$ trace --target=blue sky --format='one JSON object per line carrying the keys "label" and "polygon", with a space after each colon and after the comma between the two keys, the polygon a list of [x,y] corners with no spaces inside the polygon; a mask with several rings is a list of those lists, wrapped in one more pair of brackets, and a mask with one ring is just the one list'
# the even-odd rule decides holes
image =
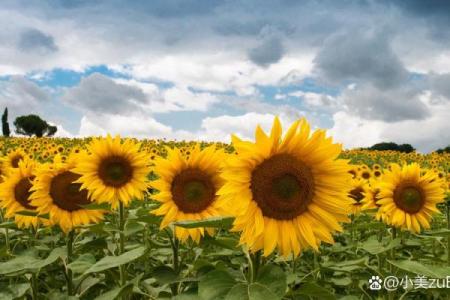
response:
{"label": "blue sky", "polygon": [[450,140],[450,32],[450,6],[448,1],[381,1],[236,1],[180,1],[7,1],[0,5],[0,107],[8,107],[12,119],[22,114],[37,113],[58,126],[59,136],[78,136],[101,135],[108,133],[145,138],[194,139],[229,141],[231,132],[250,139],[257,123],[267,130],[276,114],[285,126],[299,117],[306,117],[314,127],[327,128],[330,135],[347,148],[366,146],[382,141],[410,143],[423,152],[446,146]]}

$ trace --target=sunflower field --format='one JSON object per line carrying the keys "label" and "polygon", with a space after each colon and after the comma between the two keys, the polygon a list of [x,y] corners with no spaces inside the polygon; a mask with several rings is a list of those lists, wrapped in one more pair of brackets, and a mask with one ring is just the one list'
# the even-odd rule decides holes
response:
{"label": "sunflower field", "polygon": [[450,213],[449,205],[450,154],[401,153],[390,151],[344,150],[322,130],[312,130],[305,119],[298,120],[283,132],[280,121],[276,117],[269,133],[257,126],[254,140],[243,140],[232,134],[232,144],[157,140],[141,140],[108,136],[79,139],[53,138],[1,138],[0,151],[0,299],[155,299],[202,300],[340,299],[449,299],[450,295]]}

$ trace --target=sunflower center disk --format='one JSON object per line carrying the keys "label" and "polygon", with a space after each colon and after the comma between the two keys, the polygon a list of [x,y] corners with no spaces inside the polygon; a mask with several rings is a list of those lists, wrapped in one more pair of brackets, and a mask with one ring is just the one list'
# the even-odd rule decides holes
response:
{"label": "sunflower center disk", "polygon": [[16,185],[14,191],[16,201],[18,202],[24,207],[29,210],[34,210],[37,208],[29,204],[30,202],[29,198],[31,194],[30,189],[32,186],[31,181],[30,183],[30,178],[22,178]]}
{"label": "sunflower center disk", "polygon": [[81,184],[73,182],[80,178],[80,175],[67,171],[54,177],[51,182],[50,191],[50,195],[55,205],[64,210],[70,212],[82,209],[81,205],[86,205],[90,203],[88,196],[87,190],[80,190]]}
{"label": "sunflower center disk", "polygon": [[424,197],[423,193],[421,189],[413,186],[399,186],[394,192],[394,201],[397,205],[401,209],[409,213],[416,213],[420,211],[424,204]]}
{"label": "sunflower center disk", "polygon": [[264,161],[252,171],[251,188],[253,197],[262,211],[263,215],[272,218],[282,220],[289,220],[294,218],[306,211],[314,196],[314,179],[311,170],[302,162],[298,160],[293,156],[288,154],[278,154]]}
{"label": "sunflower center disk", "polygon": [[128,183],[132,179],[133,173],[133,169],[130,163],[126,158],[119,156],[112,156],[105,159],[101,162],[99,169],[99,176],[106,185],[114,187],[120,187]]}
{"label": "sunflower center disk", "polygon": [[207,208],[214,200],[216,191],[213,183],[209,175],[199,169],[190,168],[183,171],[174,177],[171,188],[172,196],[175,203],[180,210],[186,213],[195,213],[200,212]]}
{"label": "sunflower center disk", "polygon": [[19,162],[24,158],[20,155],[17,156],[16,156],[11,160],[11,164],[13,168],[18,168],[19,164]]}
{"label": "sunflower center disk", "polygon": [[364,199],[364,193],[363,195],[364,190],[360,187],[358,187],[350,191],[349,196],[349,197],[353,199],[359,204],[362,199]]}

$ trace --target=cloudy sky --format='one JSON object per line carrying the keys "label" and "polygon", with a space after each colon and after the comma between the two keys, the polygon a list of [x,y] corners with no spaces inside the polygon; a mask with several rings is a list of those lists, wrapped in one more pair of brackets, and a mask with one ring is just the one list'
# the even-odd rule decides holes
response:
{"label": "cloudy sky", "polygon": [[330,134],[347,148],[370,145],[384,140],[412,144],[421,151],[425,152],[450,144],[450,0],[381,1],[207,0],[99,1],[77,0],[72,1],[54,0],[40,1],[2,0],[0,6],[0,109],[8,105],[11,122],[18,115],[36,113],[58,126],[60,136],[84,136],[111,133],[144,138],[195,139],[229,141],[230,132],[251,139],[256,123],[268,129],[275,115],[279,115],[285,125],[302,116],[306,117],[314,127],[328,128]]}

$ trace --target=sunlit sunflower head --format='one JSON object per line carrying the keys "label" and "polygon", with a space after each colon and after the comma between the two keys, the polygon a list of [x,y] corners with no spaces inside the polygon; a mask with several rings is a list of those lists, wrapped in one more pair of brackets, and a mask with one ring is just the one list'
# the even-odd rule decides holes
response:
{"label": "sunlit sunflower head", "polygon": [[25,161],[29,160],[28,159],[28,155],[21,149],[19,148],[9,152],[6,156],[2,158],[2,164],[5,171],[5,173],[9,172],[10,170],[19,168],[19,162],[24,160]]}
{"label": "sunlit sunflower head", "polygon": [[124,206],[128,206],[133,199],[142,200],[148,187],[147,176],[150,172],[148,155],[144,151],[140,151],[140,145],[131,139],[126,139],[122,142],[119,136],[113,138],[109,135],[105,138],[99,138],[95,139],[88,145],[87,150],[80,153],[77,165],[73,172],[82,175],[77,182],[82,183],[82,189],[87,189],[90,197],[97,202],[101,203],[104,202],[111,204],[113,209],[117,208],[121,201]]}
{"label": "sunlit sunflower head", "polygon": [[257,251],[263,248],[265,257],[277,248],[284,257],[292,253],[296,256],[305,248],[310,247],[317,250],[321,241],[333,243],[331,232],[343,230],[339,221],[348,221],[351,202],[346,193],[349,187],[350,176],[348,162],[337,158],[341,151],[341,145],[333,144],[332,139],[327,137],[322,129],[311,133],[309,123],[304,119],[294,122],[283,138],[280,120],[276,117],[269,136],[258,126],[256,130],[255,142],[244,141],[232,135],[233,147],[237,150],[237,155],[232,155],[227,161],[222,177],[227,181],[218,193],[222,199],[231,203],[234,208],[235,221],[233,231],[241,231],[240,243],[246,245],[250,251]]}
{"label": "sunlit sunflower head", "polygon": [[372,214],[374,213],[374,218],[379,221],[383,221],[384,223],[389,224],[385,213],[380,209],[381,205],[376,202],[380,199],[380,181],[373,178],[369,181],[369,185],[366,190],[366,196],[362,201],[363,205],[360,210],[369,210],[369,213]]}
{"label": "sunlit sunflower head", "polygon": [[355,215],[359,214],[363,208],[366,202],[371,200],[371,194],[369,190],[370,189],[368,184],[365,180],[361,179],[355,179],[351,180],[351,185],[349,189],[348,190],[348,197],[351,199],[352,203],[352,214]]}
{"label": "sunlit sunflower head", "polygon": [[0,183],[4,182],[3,181],[3,177],[6,176],[6,173],[5,173],[2,161],[2,158],[0,158]]}
{"label": "sunlit sunflower head", "polygon": [[19,161],[17,168],[13,168],[7,175],[3,177],[4,181],[0,185],[0,206],[5,209],[5,216],[8,218],[14,218],[15,222],[19,228],[26,228],[31,226],[36,228],[42,220],[36,216],[28,216],[15,213],[23,211],[35,211],[36,207],[31,204],[30,199],[31,190],[35,176],[34,174],[35,164],[31,161]]}
{"label": "sunlit sunflower head", "polygon": [[[226,203],[216,196],[216,192],[221,188],[223,181],[220,176],[221,167],[226,156],[223,150],[217,150],[215,145],[210,146],[201,150],[198,144],[194,148],[189,150],[189,158],[177,148],[173,149],[167,148],[167,158],[158,157],[155,162],[154,172],[160,177],[151,183],[151,186],[160,192],[152,197],[162,203],[158,209],[152,211],[153,214],[164,216],[161,224],[161,228],[166,228],[171,222],[190,220],[200,220],[212,217],[222,216],[226,213]],[[198,243],[206,230],[210,235],[215,232],[210,228],[203,228],[187,229],[179,227],[175,227],[175,231],[177,238],[184,242],[190,237],[194,241]]]}
{"label": "sunlit sunflower head", "polygon": [[390,224],[394,226],[404,228],[416,233],[420,232],[422,227],[426,229],[430,228],[430,221],[433,215],[440,212],[436,207],[437,203],[443,202],[445,196],[444,191],[441,187],[441,182],[432,171],[426,172],[422,176],[419,164],[414,163],[401,167],[396,164],[391,164],[391,170],[387,172],[383,175],[383,180],[380,184],[380,199],[376,202],[381,205],[380,209],[387,215]]}
{"label": "sunlit sunflower head", "polygon": [[359,177],[365,180],[369,180],[372,176],[372,173],[370,169],[366,168],[362,170],[359,175],[361,176]]}
{"label": "sunlit sunflower head", "polygon": [[352,166],[351,166],[349,170],[348,169],[348,173],[352,176],[352,179],[354,179],[359,176],[359,172],[356,167]]}
{"label": "sunlit sunflower head", "polygon": [[91,203],[87,190],[81,189],[81,184],[76,181],[81,177],[72,171],[76,164],[76,159],[69,159],[67,163],[64,163],[58,154],[52,164],[43,165],[36,170],[36,177],[31,196],[31,204],[36,207],[39,214],[49,214],[51,224],[58,224],[64,232],[69,232],[76,226],[99,222],[103,219],[104,211],[100,210],[89,210],[82,207]]}

